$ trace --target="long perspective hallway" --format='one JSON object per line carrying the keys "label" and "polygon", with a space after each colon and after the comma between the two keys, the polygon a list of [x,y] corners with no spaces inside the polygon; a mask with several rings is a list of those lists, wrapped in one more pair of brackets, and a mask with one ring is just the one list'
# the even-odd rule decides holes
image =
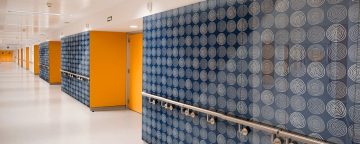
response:
{"label": "long perspective hallway", "polygon": [[116,111],[109,111],[91,112],[88,107],[84,106],[74,99],[62,92],[60,85],[53,86],[48,84],[37,76],[19,67],[14,63],[0,63],[0,144],[18,144],[22,143],[33,144],[76,144],[89,143],[98,144],[102,143],[111,144],[118,144],[120,139],[125,144],[138,144],[142,143],[141,136],[141,115],[137,113],[128,110]]}

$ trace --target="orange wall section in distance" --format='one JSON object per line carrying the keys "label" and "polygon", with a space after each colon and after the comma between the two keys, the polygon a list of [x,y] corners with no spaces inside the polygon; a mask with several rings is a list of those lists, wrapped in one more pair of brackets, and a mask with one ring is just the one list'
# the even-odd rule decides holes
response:
{"label": "orange wall section in distance", "polygon": [[34,73],[35,75],[39,75],[39,45],[34,45],[34,66],[33,64],[34,68]]}
{"label": "orange wall section in distance", "polygon": [[141,33],[137,34],[129,34],[129,41],[130,58],[129,86],[128,108],[136,112],[141,113],[142,113],[142,93],[141,95],[142,89],[142,48],[143,35],[144,34]]}
{"label": "orange wall section in distance", "polygon": [[13,51],[11,50],[0,50],[0,62],[14,62],[13,55]]}
{"label": "orange wall section in distance", "polygon": [[109,32],[91,31],[90,34],[90,109],[96,108],[125,106],[126,92],[126,53],[127,55],[126,46],[126,33],[113,32]]}
{"label": "orange wall section in distance", "polygon": [[29,56],[29,47],[26,47],[25,52],[25,66],[26,70],[29,70],[30,63],[29,58],[30,54]]}

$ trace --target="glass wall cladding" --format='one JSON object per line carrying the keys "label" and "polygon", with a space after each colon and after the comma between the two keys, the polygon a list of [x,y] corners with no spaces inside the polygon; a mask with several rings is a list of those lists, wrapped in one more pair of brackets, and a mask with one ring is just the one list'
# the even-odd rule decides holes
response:
{"label": "glass wall cladding", "polygon": [[68,71],[77,74],[89,77],[89,71],[90,59],[89,61],[90,55],[89,38],[89,32],[85,32],[73,35],[62,38],[62,66],[62,70]]}
{"label": "glass wall cladding", "polygon": [[48,42],[44,42],[39,45],[39,51],[40,63],[39,61],[40,67],[40,78],[44,79],[45,81],[49,81],[49,51]]}
{"label": "glass wall cladding", "polygon": [[39,77],[48,82],[49,82],[49,71],[48,67],[43,67],[45,66],[40,65],[40,72]]}
{"label": "glass wall cladding", "polygon": [[[360,66],[359,45],[359,1],[332,0],[209,0],[206,1],[152,15],[144,18],[143,91],[177,101],[226,114],[253,120],[317,138],[337,143],[360,143],[359,114],[357,110],[359,103],[360,95],[358,91]],[[190,143],[194,142],[207,143],[269,143],[268,134],[252,131],[247,141],[233,136],[236,132],[231,130],[224,132],[223,127],[232,127],[231,123],[217,122],[215,128],[202,130],[203,135],[189,131],[186,124],[190,121],[178,114],[172,121],[166,119],[168,112],[157,106],[149,106],[144,98],[143,111],[143,138],[150,143]],[[191,127],[197,127],[190,122]]]}
{"label": "glass wall cladding", "polygon": [[66,74],[62,73],[62,91],[66,93],[80,102],[84,104],[89,107],[89,81],[87,80],[80,80],[76,78],[73,78],[69,76]]}
{"label": "glass wall cladding", "polygon": [[[73,35],[62,38],[61,61],[62,62],[61,69],[66,71],[87,77],[91,76],[90,75],[90,55],[89,38],[90,32],[84,32],[77,34]],[[89,80],[78,80],[80,79],[70,77],[62,72],[62,90],[82,103],[89,106]]]}

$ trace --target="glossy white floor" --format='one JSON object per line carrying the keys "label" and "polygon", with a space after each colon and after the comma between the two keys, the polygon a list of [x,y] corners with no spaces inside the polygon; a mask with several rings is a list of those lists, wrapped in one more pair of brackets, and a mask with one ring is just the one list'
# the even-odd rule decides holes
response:
{"label": "glossy white floor", "polygon": [[128,110],[120,111],[91,112],[88,108],[62,92],[60,86],[49,86],[47,83],[31,73],[20,68],[14,63],[0,63],[0,144],[139,144],[143,143],[141,139],[141,115],[137,113]]}

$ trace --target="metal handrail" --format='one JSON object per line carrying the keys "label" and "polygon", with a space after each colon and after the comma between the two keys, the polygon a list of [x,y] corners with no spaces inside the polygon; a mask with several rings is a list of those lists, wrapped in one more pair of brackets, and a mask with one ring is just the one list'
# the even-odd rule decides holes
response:
{"label": "metal handrail", "polygon": [[48,70],[49,68],[49,67],[45,65],[41,64],[39,64],[39,66],[46,67]]}
{"label": "metal handrail", "polygon": [[142,95],[149,98],[149,102],[150,102],[155,105],[155,101],[151,101],[151,99],[155,99],[161,101],[162,106],[164,102],[170,104],[176,105],[182,109],[185,108],[192,111],[197,112],[203,113],[208,115],[208,117],[210,116],[222,119],[231,122],[236,123],[240,125],[245,126],[269,133],[270,133],[278,137],[287,138],[286,143],[289,143],[289,139],[293,140],[294,141],[301,142],[309,144],[328,144],[330,143],[324,141],[313,138],[308,137],[298,134],[293,133],[293,132],[263,124],[256,122],[243,119],[230,116],[226,115],[216,112],[201,108],[186,104],[171,100],[159,96],[153,95],[142,91]]}
{"label": "metal handrail", "polygon": [[77,74],[63,70],[60,71],[64,73],[65,73],[76,76],[76,77],[88,80],[90,80],[90,78],[88,77]]}

